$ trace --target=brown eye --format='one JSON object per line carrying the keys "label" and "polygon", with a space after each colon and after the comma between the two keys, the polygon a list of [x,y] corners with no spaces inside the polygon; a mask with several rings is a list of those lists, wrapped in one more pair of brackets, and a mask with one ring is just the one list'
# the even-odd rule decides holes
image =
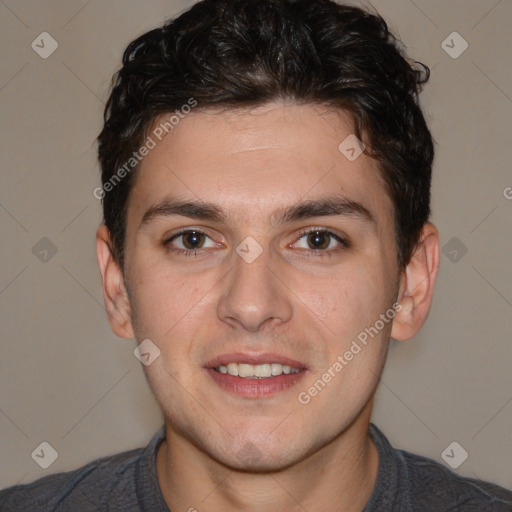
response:
{"label": "brown eye", "polygon": [[337,234],[325,229],[312,228],[301,232],[299,239],[293,246],[302,250],[309,251],[309,254],[313,256],[331,256],[335,253],[342,251],[350,247],[349,242]]}
{"label": "brown eye", "polygon": [[205,237],[204,233],[196,231],[189,231],[182,234],[183,245],[184,245],[186,249],[198,249],[203,245]]}
{"label": "brown eye", "polygon": [[185,255],[192,255],[196,256],[208,249],[218,248],[219,244],[215,243],[207,234],[199,230],[191,229],[185,229],[175,234],[163,242],[164,247],[176,254]]}
{"label": "brown eye", "polygon": [[312,249],[325,249],[329,246],[330,242],[331,235],[324,231],[313,231],[308,234],[307,239],[308,243]]}

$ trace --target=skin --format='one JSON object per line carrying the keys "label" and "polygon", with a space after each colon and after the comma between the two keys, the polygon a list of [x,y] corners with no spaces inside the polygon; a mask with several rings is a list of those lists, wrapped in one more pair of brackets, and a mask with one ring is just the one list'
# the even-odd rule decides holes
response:
{"label": "skin", "polygon": [[[347,113],[317,106],[273,102],[253,109],[192,112],[144,158],[128,205],[124,276],[111,254],[109,232],[102,224],[97,231],[97,252],[107,312],[112,329],[119,337],[153,340],[161,355],[143,371],[164,413],[166,424],[166,440],[157,452],[157,474],[164,499],[173,512],[182,510],[287,512],[299,510],[361,512],[370,497],[377,476],[378,454],[368,434],[373,398],[386,357],[390,336],[398,340],[408,340],[419,330],[428,315],[439,264],[439,240],[437,228],[427,222],[407,268],[399,270],[393,228],[393,206],[384,189],[377,162],[364,154],[350,162],[337,148],[354,129]],[[206,362],[219,355],[234,352],[253,354],[274,352],[301,362],[308,368],[299,384],[267,398],[244,398],[220,388],[203,368]],[[343,196],[364,206],[373,215],[374,223],[353,215],[318,216],[278,225],[275,212],[287,205],[334,195]],[[399,300],[402,309],[306,406],[298,401],[298,394],[308,390],[349,348],[356,336],[393,306]],[[176,215],[157,217],[141,226],[141,220],[147,209],[169,196],[174,199],[213,202],[227,212],[226,222],[192,219]],[[264,251],[249,264],[235,250],[250,235]],[[336,233],[350,242],[348,248],[327,235],[316,244],[300,231],[307,227]],[[183,227],[204,231],[207,236],[199,241],[182,236],[174,239],[166,248],[163,243]],[[168,247],[193,250],[194,243],[204,250],[192,258],[171,252]]]}

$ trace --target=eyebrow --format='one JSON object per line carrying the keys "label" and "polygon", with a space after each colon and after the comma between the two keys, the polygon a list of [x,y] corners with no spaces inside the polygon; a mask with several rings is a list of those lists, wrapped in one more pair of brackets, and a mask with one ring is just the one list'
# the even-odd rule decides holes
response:
{"label": "eyebrow", "polygon": [[[361,204],[342,196],[335,196],[306,201],[283,208],[278,209],[272,216],[274,224],[279,225],[309,218],[316,217],[340,215],[352,217],[368,222],[375,223],[375,219],[371,212]],[[171,199],[165,199],[155,205],[150,207],[143,215],[139,228],[143,225],[148,224],[157,218],[177,215],[194,219],[225,223],[228,216],[221,207],[212,203],[200,201],[175,201]]]}

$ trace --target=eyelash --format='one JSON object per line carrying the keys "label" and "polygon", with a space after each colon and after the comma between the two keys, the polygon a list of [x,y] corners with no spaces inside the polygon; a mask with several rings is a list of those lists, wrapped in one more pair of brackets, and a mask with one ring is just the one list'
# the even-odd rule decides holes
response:
{"label": "eyelash", "polygon": [[[326,235],[334,239],[342,245],[343,249],[332,249],[328,250],[314,249],[302,249],[308,251],[315,257],[331,257],[333,252],[340,252],[350,247],[350,243],[339,235],[331,231],[321,228],[307,228],[299,233],[297,241],[301,239],[306,235],[318,232]],[[208,252],[208,249],[204,250],[200,249],[194,250],[187,250],[172,248],[169,243],[185,234],[194,232],[208,237],[209,238],[207,234],[200,230],[187,228],[179,231],[179,232],[164,240],[163,244],[167,249],[175,254],[182,255],[188,257],[198,257],[204,252]]]}
{"label": "eyelash", "polygon": [[314,233],[318,232],[323,234],[335,240],[341,244],[342,248],[332,249],[327,250],[325,249],[301,249],[310,253],[311,256],[316,257],[329,257],[333,256],[333,253],[338,253],[350,247],[349,242],[341,236],[333,232],[323,228],[317,227],[303,229],[299,234],[297,241],[301,240],[305,236]]}
{"label": "eyelash", "polygon": [[176,249],[171,247],[170,244],[173,240],[185,234],[195,232],[207,236],[209,236],[201,230],[188,228],[187,229],[183,229],[173,235],[169,239],[164,240],[163,245],[171,252],[175,254],[182,255],[188,257],[196,257],[200,256],[203,252],[207,252],[207,250],[198,249],[196,250],[190,250]]}

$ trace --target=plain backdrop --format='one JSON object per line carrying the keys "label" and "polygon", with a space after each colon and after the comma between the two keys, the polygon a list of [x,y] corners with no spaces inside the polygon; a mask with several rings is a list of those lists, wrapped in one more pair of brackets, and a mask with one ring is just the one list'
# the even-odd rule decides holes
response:
{"label": "plain backdrop", "polygon": [[[135,340],[120,340],[111,333],[105,314],[95,254],[95,231],[101,220],[100,202],[91,193],[100,184],[95,141],[102,125],[102,113],[112,74],[118,69],[123,49],[132,39],[187,8],[192,2],[169,0],[36,0],[1,0],[0,9],[1,190],[0,195],[1,251],[0,282],[1,332],[0,385],[0,487],[29,482],[47,474],[76,468],[95,458],[145,445],[164,420],[144,380],[141,364],[134,356]],[[421,100],[437,144],[432,193],[433,221],[440,229],[443,252],[435,299],[428,319],[420,334],[409,342],[393,342],[377,397],[373,419],[395,446],[445,462],[440,454],[455,440],[469,455],[457,471],[463,475],[482,478],[512,488],[512,252],[511,233],[512,208],[511,135],[512,103],[511,30],[512,2],[505,0],[375,0],[373,4],[403,41],[410,55],[431,67],[432,75]],[[49,468],[43,470],[31,455],[44,441],[50,444],[59,456]],[[42,57],[54,44],[59,46],[50,56]]]}

